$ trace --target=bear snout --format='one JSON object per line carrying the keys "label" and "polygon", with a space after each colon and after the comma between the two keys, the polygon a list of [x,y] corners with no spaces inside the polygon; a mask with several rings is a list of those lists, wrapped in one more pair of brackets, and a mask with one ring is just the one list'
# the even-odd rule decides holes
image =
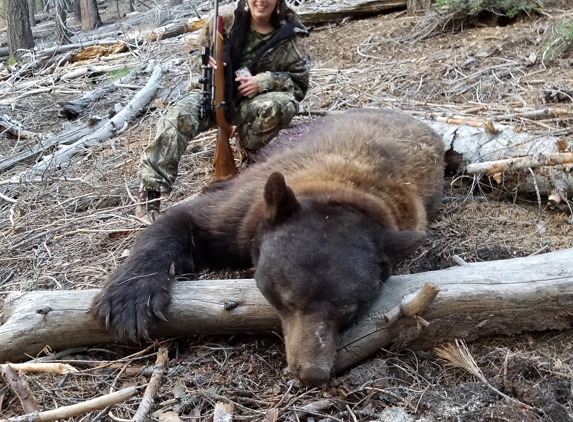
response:
{"label": "bear snout", "polygon": [[303,363],[300,367],[296,368],[289,368],[289,370],[303,385],[311,387],[317,387],[323,385],[329,381],[330,373],[330,366],[318,365],[310,363]]}
{"label": "bear snout", "polygon": [[321,315],[313,314],[308,315],[297,313],[286,317],[282,316],[283,331],[285,342],[289,372],[303,384],[309,386],[318,386],[328,382],[336,351],[338,335],[338,327],[335,323],[328,321]]}

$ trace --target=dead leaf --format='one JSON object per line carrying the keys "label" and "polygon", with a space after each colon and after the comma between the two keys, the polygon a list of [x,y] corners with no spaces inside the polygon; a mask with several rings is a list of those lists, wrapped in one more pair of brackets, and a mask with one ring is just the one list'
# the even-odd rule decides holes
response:
{"label": "dead leaf", "polygon": [[158,420],[161,422],[181,422],[181,420],[178,414],[172,411],[168,411],[159,415]]}
{"label": "dead leaf", "polygon": [[566,139],[564,137],[556,142],[559,152],[564,152],[568,150],[569,146],[569,145]]}
{"label": "dead leaf", "polygon": [[485,123],[485,128],[488,133],[492,133],[493,134],[498,133],[498,131],[491,120],[486,120]]}
{"label": "dead leaf", "polygon": [[193,408],[189,414],[188,413],[187,417],[190,421],[191,422],[199,422],[201,419],[201,412],[202,406],[198,406],[194,408]]}
{"label": "dead leaf", "polygon": [[232,420],[234,409],[234,404],[232,403],[217,402],[215,406],[213,417],[213,422],[231,422]]}
{"label": "dead leaf", "polygon": [[178,381],[174,384],[173,389],[173,394],[175,398],[180,398],[185,395],[186,391],[186,387],[185,386],[181,381]]}
{"label": "dead leaf", "polygon": [[277,408],[273,408],[269,410],[266,413],[264,422],[276,422],[278,418],[279,414],[279,410]]}
{"label": "dead leaf", "polygon": [[165,109],[166,107],[162,100],[158,98],[154,100],[154,104],[156,108],[161,109]]}

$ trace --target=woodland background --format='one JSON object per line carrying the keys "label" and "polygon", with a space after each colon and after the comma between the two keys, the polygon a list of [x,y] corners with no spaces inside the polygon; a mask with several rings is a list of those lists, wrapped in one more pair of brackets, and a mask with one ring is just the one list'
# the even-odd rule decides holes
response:
{"label": "woodland background", "polygon": [[[293,125],[315,118],[317,114],[359,107],[392,107],[435,124],[453,137],[442,210],[430,226],[426,243],[394,270],[404,275],[448,268],[463,262],[469,263],[525,257],[573,248],[568,163],[548,169],[534,166],[491,175],[467,173],[464,158],[455,150],[465,130],[486,131],[487,124],[526,138],[565,154],[572,152],[573,56],[573,15],[571,1],[485,0],[441,0],[431,5],[396,4],[386,11],[351,13],[308,24],[312,33],[307,44],[312,57],[311,88]],[[104,0],[97,3],[100,22],[87,31],[72,9],[64,15],[69,38],[64,44],[53,8],[45,12],[37,1],[36,25],[30,28],[35,48],[10,55],[7,30],[0,30],[0,310],[10,292],[80,290],[101,287],[107,276],[126,255],[143,224],[133,218],[138,181],[135,174],[142,149],[154,135],[155,123],[173,100],[187,89],[191,73],[187,60],[189,51],[198,48],[195,24],[209,13],[211,2],[127,1]],[[66,374],[24,374],[41,411],[63,407],[135,385],[136,391],[118,405],[68,418],[75,421],[124,420],[135,416],[154,365],[159,361],[167,368],[150,415],[153,420],[212,420],[217,402],[233,404],[235,420],[432,421],[573,421],[573,334],[572,330],[523,333],[483,338],[466,345],[476,366],[452,365],[433,350],[385,349],[318,389],[304,389],[283,372],[286,365],[281,335],[192,336],[170,340],[168,354],[159,354],[159,345],[104,345],[63,350],[45,350],[39,358],[72,365],[80,371]],[[209,131],[191,142],[182,162],[176,188],[163,204],[168,207],[199,193],[211,177],[214,133]],[[119,115],[157,77],[150,100],[133,109],[133,113],[103,139],[78,147],[64,164],[51,165],[53,154],[102,128]],[[0,385],[0,416],[10,418],[25,414],[19,399],[6,383]],[[316,11],[353,3],[309,0],[296,6],[302,17],[305,8]],[[564,185],[531,185],[527,178],[533,173],[554,181],[563,175]],[[250,278],[253,272],[201,274],[201,279]],[[2,28],[9,0],[0,2]],[[531,157],[527,149],[519,156]]]}

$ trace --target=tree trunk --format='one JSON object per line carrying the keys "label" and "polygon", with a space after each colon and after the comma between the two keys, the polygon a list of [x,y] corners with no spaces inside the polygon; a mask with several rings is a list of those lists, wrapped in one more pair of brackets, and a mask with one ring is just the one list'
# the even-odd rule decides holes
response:
{"label": "tree trunk", "polygon": [[134,7],[135,0],[128,0],[129,2],[129,10],[130,14],[131,12],[135,12],[135,5]]}
{"label": "tree trunk", "polygon": [[[341,333],[334,371],[340,372],[383,348],[429,348],[456,338],[474,340],[480,337],[534,331],[569,329],[573,324],[573,248],[536,256],[471,264],[439,271],[391,277],[357,321]],[[0,362],[21,360],[35,355],[47,345],[55,350],[114,341],[113,334],[103,329],[86,313],[97,290],[10,292],[5,301],[3,314],[6,321],[0,328]],[[280,321],[276,312],[263,297],[253,280],[199,280],[176,282],[173,287],[173,299],[166,313],[167,322],[159,321],[153,337],[172,337],[196,334],[227,335],[242,333],[271,333],[280,329]],[[429,283],[438,293],[434,300],[417,301]],[[425,306],[413,306],[423,301]]]}
{"label": "tree trunk", "polygon": [[8,42],[10,55],[15,58],[20,59],[23,54],[17,50],[25,49],[28,50],[34,48],[34,42],[30,24],[28,1],[16,0],[5,0],[5,12],[7,28]]}
{"label": "tree trunk", "polygon": [[101,20],[100,18],[96,0],[80,0],[81,10],[81,17],[82,29],[85,31],[90,31],[101,25]]}
{"label": "tree trunk", "polygon": [[72,0],[72,8],[75,20],[79,23],[80,21],[81,23],[81,9],[80,0]]}
{"label": "tree trunk", "polygon": [[36,9],[36,4],[35,0],[28,0],[28,2],[30,21],[31,27],[35,27],[36,23],[35,15]]}
{"label": "tree trunk", "polygon": [[66,25],[67,14],[66,9],[64,2],[66,0],[56,0],[56,9],[55,24],[57,36],[58,41],[59,45],[69,44],[71,42],[70,38],[71,34]]}

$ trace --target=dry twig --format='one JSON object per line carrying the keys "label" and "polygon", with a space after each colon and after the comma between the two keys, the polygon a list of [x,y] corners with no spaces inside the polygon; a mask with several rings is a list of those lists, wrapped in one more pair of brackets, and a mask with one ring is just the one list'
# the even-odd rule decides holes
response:
{"label": "dry twig", "polygon": [[9,418],[7,422],[41,422],[54,421],[60,419],[67,419],[74,416],[105,408],[124,401],[130,398],[136,391],[138,387],[132,386],[97,398],[73,405],[61,407],[53,410],[41,412],[36,412],[18,417]]}
{"label": "dry twig", "polygon": [[25,413],[31,413],[38,410],[38,403],[25,378],[20,374],[18,374],[10,364],[5,364],[2,369],[2,373],[5,379],[10,386],[12,390],[17,396]]}
{"label": "dry twig", "polygon": [[133,418],[133,422],[141,422],[145,421],[153,405],[161,384],[164,372],[168,364],[168,351],[170,342],[165,342],[160,345],[160,349],[158,354],[153,372],[141,402],[137,411]]}
{"label": "dry twig", "polygon": [[[57,363],[40,363],[31,362],[27,363],[20,363],[22,364],[13,363],[9,364],[13,369],[18,371],[32,373],[50,373],[65,374],[78,372],[78,370],[72,366],[67,364]],[[0,368],[4,369],[8,364],[0,364]]]}

